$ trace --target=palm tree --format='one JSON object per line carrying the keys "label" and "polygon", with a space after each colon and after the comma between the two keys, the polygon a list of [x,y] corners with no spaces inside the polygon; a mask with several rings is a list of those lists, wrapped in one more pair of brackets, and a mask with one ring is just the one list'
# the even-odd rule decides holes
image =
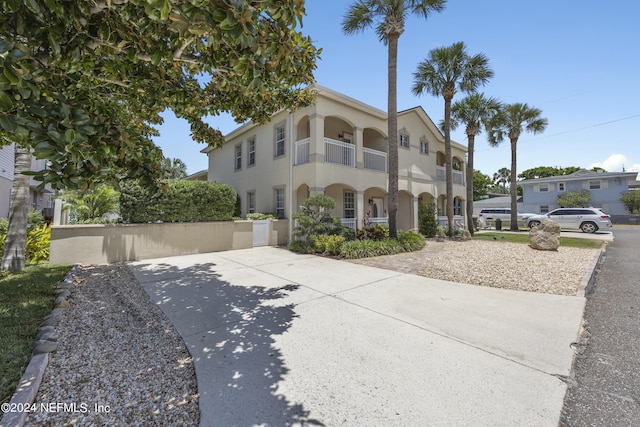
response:
{"label": "palm tree", "polygon": [[388,195],[389,236],[393,238],[397,236],[398,186],[398,137],[397,114],[397,63],[398,41],[404,30],[404,24],[408,15],[413,14],[427,18],[433,12],[443,11],[446,0],[358,0],[350,6],[348,11],[343,18],[342,27],[343,33],[352,34],[363,32],[367,28],[373,28],[381,41],[388,47],[388,167],[389,174]]}
{"label": "palm tree", "polygon": [[511,166],[510,183],[511,205],[511,213],[510,230],[514,231],[518,231],[517,218],[517,185],[516,181],[517,159],[517,143],[520,136],[523,132],[535,134],[541,133],[545,130],[548,123],[547,119],[541,117],[542,110],[527,105],[525,102],[505,105],[501,110],[494,118],[489,126],[489,141],[492,146],[496,146],[504,140],[505,136],[509,138],[511,146]]}
{"label": "palm tree", "polygon": [[488,66],[488,59],[482,54],[471,56],[466,52],[466,45],[462,42],[458,42],[448,47],[442,47],[431,50],[427,59],[418,64],[417,70],[414,74],[414,83],[412,90],[415,95],[421,95],[426,92],[434,96],[443,96],[445,102],[444,121],[445,156],[446,176],[446,208],[449,230],[449,236],[453,238],[453,178],[450,129],[452,100],[457,90],[467,93],[474,92],[478,87],[487,83],[494,73]]}
{"label": "palm tree", "polygon": [[503,168],[499,169],[493,176],[494,183],[498,185],[502,185],[502,191],[505,195],[507,193],[506,186],[506,185],[510,180],[511,170],[503,167]]}
{"label": "palm tree", "polygon": [[14,179],[11,194],[9,213],[9,222],[2,261],[2,270],[17,271],[22,271],[25,267],[25,252],[27,221],[29,209],[30,194],[29,193],[30,177],[24,173],[30,170],[32,157],[29,149],[22,147],[17,141],[15,144],[15,158]]}
{"label": "palm tree", "polygon": [[451,106],[451,119],[450,126],[453,131],[462,123],[466,126],[465,132],[468,140],[468,156],[466,174],[466,187],[467,191],[466,212],[468,221],[468,230],[473,236],[474,232],[473,218],[474,186],[474,149],[475,138],[499,110],[501,105],[497,99],[491,97],[487,98],[481,93],[474,93],[455,103]]}

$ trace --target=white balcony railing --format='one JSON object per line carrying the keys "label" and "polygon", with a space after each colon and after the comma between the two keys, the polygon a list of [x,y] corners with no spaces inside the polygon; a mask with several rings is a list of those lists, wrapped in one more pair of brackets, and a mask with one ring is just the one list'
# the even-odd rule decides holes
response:
{"label": "white balcony railing", "polygon": [[306,138],[295,142],[295,165],[299,165],[309,163],[310,145],[310,138]]}
{"label": "white balcony railing", "polygon": [[[464,185],[464,173],[461,171],[453,170],[453,184],[458,185]],[[437,172],[436,180],[442,182],[446,182],[446,172],[445,167],[441,166],[436,166]]]}
{"label": "white balcony railing", "polygon": [[[377,224],[381,224],[383,225],[388,224],[388,217],[372,217],[367,219],[368,226],[374,226]],[[356,218],[340,218],[342,225],[350,228],[357,232],[357,222]]]}
{"label": "white balcony railing", "polygon": [[383,172],[387,173],[387,153],[377,150],[370,149],[363,146],[364,168],[366,169]]}
{"label": "white balcony railing", "polygon": [[337,164],[350,167],[355,167],[355,146],[356,145],[335,140],[328,138],[324,138],[325,154],[325,162],[328,163]]}

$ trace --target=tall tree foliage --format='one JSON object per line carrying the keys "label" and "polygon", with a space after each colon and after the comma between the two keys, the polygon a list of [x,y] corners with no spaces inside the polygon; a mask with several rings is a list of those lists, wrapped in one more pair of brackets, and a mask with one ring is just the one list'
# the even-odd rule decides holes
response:
{"label": "tall tree foliage", "polygon": [[343,20],[342,25],[343,33],[352,34],[363,32],[366,28],[373,28],[381,41],[387,46],[388,50],[388,180],[388,200],[389,234],[391,238],[397,238],[398,186],[398,137],[397,114],[397,65],[398,43],[400,37],[403,33],[406,19],[410,15],[416,15],[427,19],[431,13],[443,11],[446,0],[358,0],[350,6]]}
{"label": "tall tree foliage", "polygon": [[[445,46],[431,50],[428,57],[424,61],[420,62],[414,75],[413,94],[420,95],[426,93],[444,98],[444,127],[446,187],[446,212],[448,220],[448,233],[451,238],[454,234],[453,181],[452,155],[451,148],[451,108],[452,100],[456,92],[470,93],[475,92],[478,87],[485,85],[494,74],[489,66],[487,57],[483,54],[469,55],[463,42],[457,42],[450,46]],[[470,217],[467,222],[472,222]]]}
{"label": "tall tree foliage", "polygon": [[525,103],[516,103],[503,106],[499,114],[497,114],[489,125],[489,141],[491,145],[495,146],[502,142],[505,138],[509,139],[511,147],[511,166],[510,181],[511,211],[510,228],[513,232],[518,230],[517,219],[517,183],[516,179],[517,157],[517,143],[522,133],[525,132],[535,134],[541,133],[545,130],[548,123],[546,118],[541,117],[542,111],[534,107],[530,107]]}
{"label": "tall tree foliage", "polygon": [[245,0],[207,2],[199,0],[99,0],[3,0],[0,8],[0,144],[15,143],[50,163],[47,170],[28,172],[43,185],[74,189],[95,182],[113,182],[136,177],[147,184],[160,175],[162,155],[149,138],[158,133],[152,126],[162,123],[159,113],[170,107],[178,117],[189,120],[194,140],[214,145],[224,142],[221,133],[204,122],[203,117],[230,111],[237,121],[251,119],[260,123],[282,107],[296,108],[310,102],[313,94],[301,86],[313,83],[312,73],[319,52],[308,39],[294,29],[303,22],[304,4],[302,0],[268,0],[257,2]]}
{"label": "tall tree foliage", "polygon": [[454,103],[451,107],[451,120],[450,125],[452,130],[464,124],[468,142],[468,153],[466,175],[466,212],[469,233],[474,234],[474,225],[472,220],[474,195],[476,189],[474,179],[474,162],[475,138],[500,109],[500,104],[498,100],[491,97],[487,98],[481,93],[474,93]]}
{"label": "tall tree foliage", "polygon": [[569,175],[579,170],[579,167],[569,167],[565,168],[559,167],[540,166],[534,168],[528,169],[518,174],[518,178],[523,179],[535,179],[548,177],[557,176]]}
{"label": "tall tree foliage", "polygon": [[494,172],[493,179],[494,183],[498,186],[502,186],[502,193],[505,194],[507,193],[507,185],[510,182],[511,170],[503,167],[499,169],[495,174]]}

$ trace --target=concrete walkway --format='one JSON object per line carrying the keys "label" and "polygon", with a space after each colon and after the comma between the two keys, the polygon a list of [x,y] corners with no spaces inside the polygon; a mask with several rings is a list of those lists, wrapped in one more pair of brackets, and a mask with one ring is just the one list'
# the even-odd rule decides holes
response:
{"label": "concrete walkway", "polygon": [[517,425],[558,426],[566,387],[562,379],[570,373],[573,356],[571,345],[578,338],[585,298],[520,292],[452,283],[309,255],[297,255],[279,248],[261,248],[142,261],[129,265],[137,278],[178,329],[194,358],[199,390],[202,426],[365,425],[369,426],[442,425],[512,426]]}

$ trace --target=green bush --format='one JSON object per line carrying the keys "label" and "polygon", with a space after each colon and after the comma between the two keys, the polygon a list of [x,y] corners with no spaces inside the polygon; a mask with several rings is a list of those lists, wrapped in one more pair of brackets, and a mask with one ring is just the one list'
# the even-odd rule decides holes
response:
{"label": "green bush", "polygon": [[310,242],[302,241],[293,241],[289,243],[288,248],[290,251],[303,254],[311,254],[316,252],[314,244]]}
{"label": "green bush", "polygon": [[278,215],[270,213],[250,213],[245,216],[249,220],[259,220],[274,219],[278,219]]}
{"label": "green bush", "polygon": [[[50,252],[50,243],[51,231],[50,227],[45,224],[29,226],[27,230],[27,235],[25,247],[25,262],[28,264],[33,264],[49,260]],[[0,257],[2,257],[4,253],[5,240],[7,235],[8,221],[6,218],[0,218]]]}
{"label": "green bush", "polygon": [[419,227],[419,232],[428,238],[432,238],[436,236],[438,224],[437,223],[435,206],[432,204],[427,204],[419,203],[418,215]]}
{"label": "green bush", "polygon": [[389,255],[419,250],[423,248],[425,244],[425,238],[411,231],[400,231],[398,239],[372,240],[359,240],[343,243],[340,251],[340,255],[348,259],[353,259],[385,255]]}
{"label": "green bush", "polygon": [[327,253],[333,255],[337,255],[340,253],[340,249],[342,245],[345,241],[344,237],[340,235],[318,235],[313,238],[313,241],[316,252],[321,253]]}
{"label": "green bush", "polygon": [[358,239],[378,240],[383,240],[389,238],[389,230],[387,225],[375,224],[375,225],[364,227],[358,230],[357,235]]}
{"label": "green bush", "polygon": [[163,222],[192,222],[230,220],[233,216],[236,200],[236,191],[228,185],[218,183],[178,180],[168,180],[164,191],[153,193],[134,182],[121,185],[120,202],[121,215],[124,221],[132,223]]}

